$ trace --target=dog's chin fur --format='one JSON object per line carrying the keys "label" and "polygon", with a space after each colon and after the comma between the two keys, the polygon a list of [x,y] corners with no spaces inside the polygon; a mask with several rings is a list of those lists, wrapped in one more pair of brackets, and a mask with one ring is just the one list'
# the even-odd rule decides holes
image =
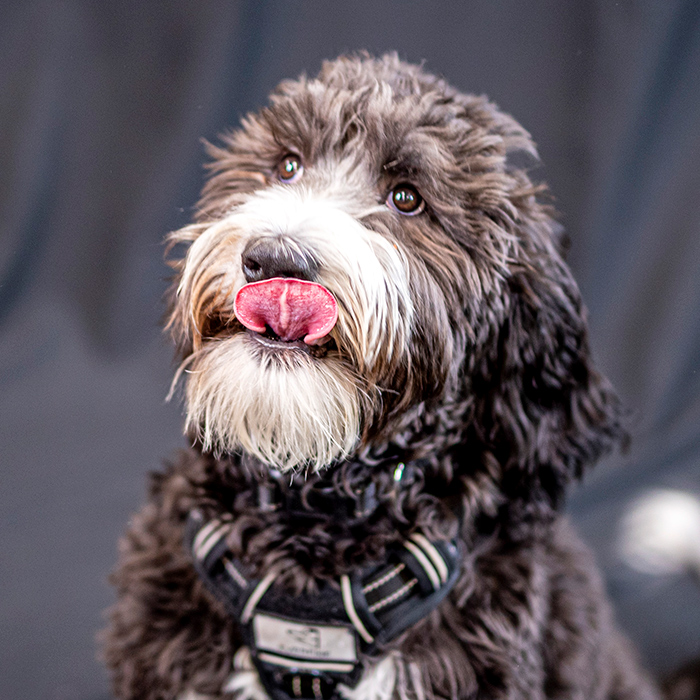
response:
{"label": "dog's chin fur", "polygon": [[360,430],[360,390],[338,358],[325,358],[321,363],[300,348],[271,352],[245,333],[210,344],[200,352],[195,369],[189,374],[186,388],[187,424],[190,432],[197,435],[205,450],[217,453],[228,453],[242,450],[283,471],[302,466],[319,469],[350,454],[358,442]]}

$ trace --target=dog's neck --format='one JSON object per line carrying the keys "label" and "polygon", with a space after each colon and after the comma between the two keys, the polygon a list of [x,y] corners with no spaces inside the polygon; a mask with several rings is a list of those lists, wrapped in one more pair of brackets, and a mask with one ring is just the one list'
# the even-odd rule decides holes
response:
{"label": "dog's neck", "polygon": [[332,472],[328,474],[315,474],[310,477],[294,478],[271,469],[267,478],[257,481],[257,501],[261,511],[279,511],[285,513],[289,520],[314,522],[331,518],[353,522],[359,522],[371,516],[378,508],[381,500],[388,498],[398,498],[404,487],[413,480],[413,466],[398,461],[394,470],[394,489],[392,494],[378,494],[376,481],[366,478],[347,481],[333,477],[339,472]]}
{"label": "dog's neck", "polygon": [[261,512],[279,511],[285,513],[288,518],[295,521],[308,521],[332,519],[356,523],[371,517],[381,505],[400,500],[404,492],[416,483],[417,479],[426,472],[427,463],[421,460],[406,462],[398,458],[375,459],[371,461],[349,460],[338,463],[326,470],[309,474],[299,473],[284,473],[266,466],[250,455],[242,455],[240,462],[243,468],[254,477],[254,485],[257,491],[257,503]]}
{"label": "dog's neck", "polygon": [[277,474],[249,455],[234,455],[218,458],[202,454],[201,470],[191,478],[198,497],[189,503],[210,519],[226,514],[235,523],[230,539],[234,555],[257,573],[267,571],[273,562],[287,573],[280,578],[294,588],[302,588],[312,579],[334,578],[383,555],[385,548],[409,535],[419,526],[430,539],[450,540],[458,533],[463,494],[444,481],[427,465],[415,462],[398,462],[394,459],[343,462],[316,474]]}

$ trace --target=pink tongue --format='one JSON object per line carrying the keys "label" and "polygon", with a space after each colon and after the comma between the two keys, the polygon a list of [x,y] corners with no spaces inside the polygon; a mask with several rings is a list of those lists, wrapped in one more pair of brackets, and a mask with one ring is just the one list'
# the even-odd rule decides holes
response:
{"label": "pink tongue", "polygon": [[311,344],[327,335],[336,323],[338,314],[337,303],[329,291],[319,284],[294,278],[282,278],[278,277],[248,284],[242,287],[236,295],[234,306],[236,317],[246,328],[262,334],[268,325],[283,341],[292,341],[303,337],[304,343]]}

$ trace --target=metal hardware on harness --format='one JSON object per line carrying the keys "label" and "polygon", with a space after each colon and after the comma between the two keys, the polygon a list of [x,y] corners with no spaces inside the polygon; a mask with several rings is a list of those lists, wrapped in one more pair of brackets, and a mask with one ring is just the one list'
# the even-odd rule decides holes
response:
{"label": "metal hardware on harness", "polygon": [[211,593],[224,603],[239,624],[244,642],[249,648],[263,685],[273,700],[290,700],[298,698],[329,700],[337,698],[336,686],[340,683],[354,688],[363,672],[359,654],[371,654],[423,618],[439,605],[455,584],[459,574],[459,557],[456,542],[432,541],[417,530],[399,545],[388,549],[386,560],[334,581],[321,582],[315,594],[290,595],[275,589],[272,585],[279,572],[272,570],[260,579],[252,578],[241,563],[233,557],[225,541],[233,523],[231,516],[226,514],[207,521],[197,509],[190,512],[186,529],[186,544],[192,555],[195,569]]}

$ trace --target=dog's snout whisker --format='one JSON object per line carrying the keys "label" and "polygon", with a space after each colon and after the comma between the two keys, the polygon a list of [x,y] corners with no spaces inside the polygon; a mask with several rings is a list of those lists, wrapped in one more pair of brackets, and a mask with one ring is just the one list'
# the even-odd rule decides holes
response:
{"label": "dog's snout whisker", "polygon": [[242,254],[242,264],[243,272],[247,282],[255,282],[276,277],[288,277],[314,281],[318,272],[318,264],[311,256],[290,248],[281,240],[266,238],[254,240],[248,243]]}

